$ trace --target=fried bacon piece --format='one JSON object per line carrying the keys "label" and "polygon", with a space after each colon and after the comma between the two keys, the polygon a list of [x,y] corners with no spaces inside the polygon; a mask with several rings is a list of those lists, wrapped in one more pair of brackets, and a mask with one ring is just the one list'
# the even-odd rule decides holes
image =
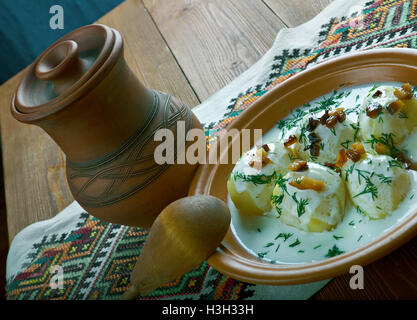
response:
{"label": "fried bacon piece", "polygon": [[407,170],[412,169],[413,165],[411,161],[401,153],[399,153],[396,158],[396,159],[402,163],[404,168]]}
{"label": "fried bacon piece", "polygon": [[371,96],[374,98],[380,97],[382,95],[382,91],[378,90]]}
{"label": "fried bacon piece", "polygon": [[328,110],[325,110],[325,112],[321,118],[319,120],[320,124],[325,125],[326,125],[327,119],[330,117],[329,112]]}
{"label": "fried bacon piece", "polygon": [[262,148],[267,152],[271,151],[270,150],[269,146],[267,144],[263,144],[265,145],[262,145]]}
{"label": "fried bacon piece", "polygon": [[326,127],[330,128],[328,129],[333,129],[335,125],[336,125],[338,121],[338,117],[335,115],[330,115],[326,121]]}
{"label": "fried bacon piece", "polygon": [[338,154],[337,157],[335,166],[341,169],[348,160],[348,158],[345,150],[343,149],[341,149]]}
{"label": "fried bacon piece", "polygon": [[289,136],[287,140],[284,141],[284,145],[286,149],[287,148],[294,144],[298,141],[298,138],[294,135],[290,135],[292,136]]}
{"label": "fried bacon piece", "polygon": [[389,113],[392,115],[393,115],[399,111],[403,108],[404,104],[401,100],[397,100],[389,104],[388,108],[387,108]]}
{"label": "fried bacon piece", "polygon": [[310,155],[314,157],[318,157],[320,154],[320,147],[318,143],[310,145],[309,150],[310,148]]}
{"label": "fried bacon piece", "polygon": [[404,100],[408,100],[412,98],[413,96],[411,85],[407,83],[402,85],[402,89],[397,89],[394,91],[394,95],[399,99]]}
{"label": "fried bacon piece", "polygon": [[351,159],[354,162],[358,162],[361,158],[361,156],[357,151],[350,149],[346,152],[347,157]]}
{"label": "fried bacon piece", "polygon": [[346,117],[346,115],[343,108],[337,108],[333,114],[336,115],[337,118],[340,123],[343,123],[345,121]]}
{"label": "fried bacon piece", "polygon": [[309,118],[309,121],[307,125],[306,129],[311,132],[315,130],[320,123],[320,121],[316,119],[312,118]]}
{"label": "fried bacon piece", "polygon": [[310,133],[308,136],[309,142],[312,144],[316,144],[321,142],[322,141],[320,137],[321,136],[319,136],[315,133]]}
{"label": "fried bacon piece", "polygon": [[[250,167],[251,167],[255,168],[259,170],[263,168],[268,164],[272,163],[272,161],[268,158],[268,154],[266,150],[264,148],[265,145],[264,145],[256,151],[255,158],[256,159],[252,160],[248,163]],[[267,149],[269,150],[269,146]]]}
{"label": "fried bacon piece", "polygon": [[308,165],[306,161],[303,161],[297,160],[293,162],[288,168],[290,171],[297,172],[304,171],[308,170]]}
{"label": "fried bacon piece", "polygon": [[341,173],[341,169],[338,167],[337,167],[335,163],[327,162],[323,164],[325,165],[323,166],[325,166],[329,168],[330,168],[338,173]]}
{"label": "fried bacon piece", "polygon": [[379,142],[377,142],[374,146],[375,151],[379,154],[386,155],[390,155],[391,153],[389,147]]}
{"label": "fried bacon piece", "polygon": [[292,186],[298,189],[303,190],[315,190],[313,191],[321,192],[325,190],[325,186],[323,182],[320,180],[315,179],[307,176],[301,176],[290,182],[288,183]]}
{"label": "fried bacon piece", "polygon": [[378,115],[382,112],[383,108],[381,104],[377,103],[371,103],[368,107],[367,105],[366,112],[367,116],[373,119],[377,118]]}
{"label": "fried bacon piece", "polygon": [[364,147],[362,143],[361,142],[357,142],[353,144],[351,149],[355,151],[361,155],[362,156],[366,152]]}

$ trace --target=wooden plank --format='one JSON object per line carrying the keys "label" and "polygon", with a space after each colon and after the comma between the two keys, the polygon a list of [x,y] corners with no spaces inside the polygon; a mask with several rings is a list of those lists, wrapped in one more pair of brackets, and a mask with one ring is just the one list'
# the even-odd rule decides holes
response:
{"label": "wooden plank", "polygon": [[169,1],[159,0],[144,0],[145,5],[153,18],[200,100],[204,100],[227,84],[247,69],[263,55],[271,46],[279,30],[285,26],[277,16],[260,0],[196,0],[192,1],[186,0]]}
{"label": "wooden plank", "polygon": [[315,295],[313,299],[318,300],[341,299],[353,299],[357,300],[372,299],[417,299],[417,237],[405,245],[391,254],[369,265],[364,267],[364,290],[354,290],[350,289],[349,282],[352,275],[348,274],[335,278],[332,282]]}
{"label": "wooden plank", "polygon": [[[66,182],[65,173],[65,158],[62,152],[49,136],[36,126],[22,124],[13,119],[9,109],[11,97],[21,77],[21,72],[0,87],[0,121],[2,137],[2,147],[5,182],[9,241],[22,229],[32,223],[52,217],[69,204],[73,199]],[[148,86],[172,94],[191,106],[195,106],[199,101],[184,76],[176,61],[140,0],[127,0],[104,17],[98,22],[110,25],[121,32],[125,41],[125,54],[127,62],[140,79]]]}
{"label": "wooden plank", "polygon": [[21,77],[22,72],[1,86],[0,91],[1,129],[5,192],[7,208],[7,217],[9,237],[10,242],[17,232],[29,224],[51,217],[69,204],[72,199],[64,176],[65,172],[64,156],[51,138],[39,128],[31,125],[25,125],[18,122],[11,116],[10,109],[11,96]]}
{"label": "wooden plank", "polygon": [[98,22],[108,25],[118,30],[122,35],[124,39],[125,49],[125,56],[128,63],[138,76],[141,81],[148,87],[168,93],[178,98],[192,108],[199,103],[199,101],[177,63],[171,52],[149,14],[144,7],[142,0],[128,0],[99,20]]}
{"label": "wooden plank", "polygon": [[284,0],[263,0],[266,5],[289,27],[295,27],[312,19],[319,13],[329,4],[334,0],[290,0],[292,1]]}

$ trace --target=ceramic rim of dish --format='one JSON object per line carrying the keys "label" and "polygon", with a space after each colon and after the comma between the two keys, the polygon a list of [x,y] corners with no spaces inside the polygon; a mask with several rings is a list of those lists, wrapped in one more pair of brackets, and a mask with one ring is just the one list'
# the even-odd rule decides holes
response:
{"label": "ceramic rim of dish", "polygon": [[[245,128],[253,129],[262,128],[264,132],[268,131],[280,120],[289,114],[289,111],[341,87],[348,87],[368,83],[393,81],[417,85],[417,50],[399,48],[397,49],[378,49],[362,52],[349,54],[323,62],[307,70],[300,72],[272,89],[243,112],[233,121],[229,125],[225,130],[236,129],[240,131]],[[274,264],[258,259],[250,254],[240,246],[230,228],[220,247],[207,261],[215,269],[235,279],[250,283],[276,285],[283,285],[305,283],[327,279],[348,272],[352,265],[359,265],[363,266],[372,262],[395,250],[417,235],[417,212],[409,215],[390,230],[375,240],[355,250],[330,258],[309,263],[295,264]],[[235,165],[208,164],[199,166],[189,190],[189,195],[208,194],[216,196],[227,202],[227,193],[226,182],[229,174]],[[230,152],[233,141],[228,143],[228,148],[219,157],[223,157]],[[214,151],[217,147],[211,147],[209,153]],[[283,109],[280,104],[286,105]]]}

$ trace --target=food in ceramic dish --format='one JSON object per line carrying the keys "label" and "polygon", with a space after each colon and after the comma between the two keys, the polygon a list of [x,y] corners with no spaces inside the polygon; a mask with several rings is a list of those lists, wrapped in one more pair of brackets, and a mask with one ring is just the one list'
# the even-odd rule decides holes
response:
{"label": "food in ceramic dish", "polygon": [[[340,89],[296,109],[265,134],[261,142],[241,158],[228,178],[229,204],[232,215],[232,230],[242,246],[249,252],[263,260],[273,263],[304,263],[322,260],[346,252],[352,251],[378,238],[414,211],[417,207],[413,195],[417,188],[417,174],[414,170],[417,154],[413,145],[417,144],[417,103],[410,85],[394,83],[379,83]],[[253,158],[257,155],[260,166],[255,167]]]}

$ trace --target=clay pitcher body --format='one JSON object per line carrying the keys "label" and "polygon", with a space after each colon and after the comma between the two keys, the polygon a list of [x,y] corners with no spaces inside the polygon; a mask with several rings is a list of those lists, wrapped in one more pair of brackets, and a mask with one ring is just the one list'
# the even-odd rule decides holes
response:
{"label": "clay pitcher body", "polygon": [[117,31],[104,25],[90,25],[78,29],[66,35],[51,46],[29,67],[17,89],[12,101],[11,110],[14,117],[21,122],[38,125],[50,135],[66,155],[66,171],[68,183],[74,197],[91,215],[110,222],[133,226],[150,227],[161,210],[175,200],[187,195],[188,187],[197,165],[185,164],[156,164],[153,151],[161,142],[154,142],[154,134],[161,129],[169,129],[176,135],[178,121],[182,122],[186,132],[194,128],[202,129],[200,123],[188,107],[169,95],[144,87],[126,64],[123,54],[123,39]]}

